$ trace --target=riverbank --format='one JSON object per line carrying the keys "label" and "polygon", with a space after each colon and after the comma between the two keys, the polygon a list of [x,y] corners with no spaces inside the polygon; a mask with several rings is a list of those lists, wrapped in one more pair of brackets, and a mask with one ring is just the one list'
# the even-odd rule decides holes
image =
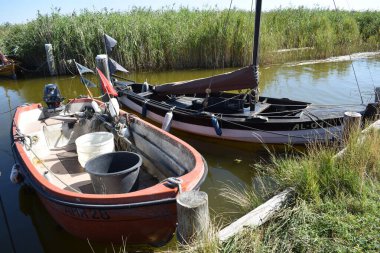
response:
{"label": "riverbank", "polygon": [[[273,155],[270,169],[265,165],[256,165],[255,169],[261,171],[261,178],[270,177],[272,190],[268,187],[263,189],[261,184],[241,190],[228,187],[221,192],[229,201],[240,207],[243,213],[250,211],[263,200],[263,193],[271,195],[276,191],[291,186],[295,187],[297,195],[292,206],[287,207],[277,215],[274,219],[258,229],[247,229],[242,233],[222,245],[218,243],[216,233],[211,231],[211,237],[186,248],[187,252],[329,252],[379,252],[380,248],[380,215],[378,211],[380,207],[379,195],[380,191],[380,165],[378,151],[380,144],[380,134],[378,130],[373,129],[367,132],[367,137],[358,143],[359,133],[353,133],[349,141],[344,155],[338,157],[334,156],[340,149],[338,145],[329,147],[314,145],[308,147],[307,154],[288,154],[284,157],[280,158]],[[212,230],[217,231],[217,225]]]}
{"label": "riverbank", "polygon": [[[0,49],[20,59],[28,69],[34,68],[42,65],[46,61],[44,43],[53,44],[55,58],[61,74],[67,73],[66,60],[73,59],[94,68],[94,58],[97,54],[105,52],[101,34],[106,33],[115,38],[119,44],[112,53],[111,57],[131,70],[154,70],[234,67],[248,65],[251,61],[253,29],[253,15],[249,12],[235,9],[220,11],[214,9],[204,10],[191,10],[184,8],[178,10],[166,9],[155,11],[150,9],[136,8],[128,12],[91,12],[86,10],[66,16],[55,11],[49,15],[37,15],[36,19],[24,24],[9,24],[0,26]],[[380,11],[353,12],[298,8],[300,9],[280,9],[263,13],[260,55],[260,63],[265,64],[280,63],[289,61],[318,59],[358,52],[379,50],[380,34],[378,30],[380,23]]]}

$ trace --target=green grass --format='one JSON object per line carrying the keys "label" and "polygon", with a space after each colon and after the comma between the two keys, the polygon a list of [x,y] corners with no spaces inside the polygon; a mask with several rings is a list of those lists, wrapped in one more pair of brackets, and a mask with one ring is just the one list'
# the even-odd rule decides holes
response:
{"label": "green grass", "polygon": [[[53,44],[56,61],[61,68],[60,72],[65,73],[63,60],[74,59],[93,68],[95,55],[104,52],[102,37],[104,32],[115,38],[119,42],[111,56],[123,65],[132,70],[204,68],[214,68],[242,66],[251,63],[253,28],[253,15],[249,12],[235,9],[220,11],[215,9],[201,10],[190,10],[186,8],[174,10],[168,7],[160,10],[152,10],[148,8],[133,8],[127,12],[112,12],[105,10],[96,13],[84,10],[63,16],[57,9],[48,15],[37,14],[36,19],[24,24],[0,26],[0,38],[0,49],[10,54],[14,54],[28,66],[40,66],[45,60],[44,43]],[[261,39],[260,62],[266,64],[293,60],[322,58],[361,51],[378,50],[380,38],[380,11],[357,12],[337,11],[297,8],[299,9],[280,9],[263,13]],[[306,47],[312,49],[293,51],[286,53],[277,53],[278,49],[301,48]]]}
{"label": "green grass", "polygon": [[[346,153],[338,158],[334,155],[341,149],[336,145],[327,147],[315,144],[309,146],[305,154],[294,153],[281,157],[273,156],[271,165],[258,165],[259,169],[267,177],[272,177],[272,190],[262,191],[262,187],[250,187],[240,190],[228,187],[221,192],[228,200],[240,206],[240,210],[245,213],[259,204],[258,200],[267,198],[269,191],[273,194],[287,187],[291,186],[295,188],[297,195],[294,206],[288,207],[276,215],[274,219],[257,229],[246,229],[241,233],[222,245],[215,240],[202,250],[196,243],[192,252],[380,252],[380,246],[380,157],[378,151],[380,147],[380,131],[372,130],[367,133],[367,138],[358,141],[359,133],[353,133],[347,145]],[[273,184],[278,186],[273,188]]]}

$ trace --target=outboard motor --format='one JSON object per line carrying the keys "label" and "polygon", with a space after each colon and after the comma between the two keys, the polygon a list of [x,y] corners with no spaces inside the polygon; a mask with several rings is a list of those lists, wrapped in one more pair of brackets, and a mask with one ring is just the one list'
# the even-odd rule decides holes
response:
{"label": "outboard motor", "polygon": [[56,84],[46,84],[44,88],[44,95],[43,99],[46,104],[47,104],[49,110],[50,109],[56,109],[60,107],[61,106],[61,102],[65,99],[61,97],[61,94]]}

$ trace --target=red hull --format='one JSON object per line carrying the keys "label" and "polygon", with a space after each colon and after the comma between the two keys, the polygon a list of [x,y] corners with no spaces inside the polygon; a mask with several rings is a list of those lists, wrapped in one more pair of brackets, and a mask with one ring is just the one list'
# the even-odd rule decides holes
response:
{"label": "red hull", "polygon": [[[95,241],[117,242],[126,241],[126,243],[143,243],[155,245],[160,245],[168,241],[172,237],[176,227],[176,209],[175,198],[178,193],[177,188],[168,187],[164,181],[149,188],[123,194],[110,194],[104,195],[79,193],[61,189],[50,183],[38,172],[25,151],[21,143],[15,139],[14,148],[26,180],[37,192],[45,207],[55,220],[59,224],[68,232],[78,237]],[[183,191],[187,191],[197,189],[203,181],[207,173],[207,167],[202,157],[196,150],[186,143],[172,135],[136,117],[135,119],[139,124],[143,124],[151,129],[152,134],[160,134],[171,140],[179,147],[190,152],[195,162],[193,169],[179,178],[183,181],[181,185]],[[18,108],[14,117],[13,130],[13,137],[17,136],[16,130],[22,113],[31,110],[41,108],[40,104],[33,104]],[[77,99],[72,103],[90,101],[89,99]]]}
{"label": "red hull", "polygon": [[78,237],[92,241],[115,242],[122,242],[123,239],[126,243],[135,243],[133,244],[143,243],[155,245],[160,245],[169,241],[172,237],[176,227],[176,207],[175,203],[171,203],[159,205],[155,205],[148,207],[143,207],[127,209],[97,209],[68,207],[56,204],[40,197],[44,205],[52,216],[65,230]]}

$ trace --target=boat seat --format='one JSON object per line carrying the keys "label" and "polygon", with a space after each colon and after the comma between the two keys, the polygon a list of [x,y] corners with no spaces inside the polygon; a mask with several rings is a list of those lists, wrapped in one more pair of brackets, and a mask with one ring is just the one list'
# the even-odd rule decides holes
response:
{"label": "boat seat", "polygon": [[45,120],[44,121],[44,122],[47,126],[59,124],[68,123],[73,123],[78,121],[78,119],[74,117],[66,117],[60,116],[62,117],[52,117]]}
{"label": "boat seat", "polygon": [[269,107],[270,107],[270,104],[266,103],[258,102],[255,105],[255,109],[254,114],[259,114],[265,110]]}
{"label": "boat seat", "polygon": [[31,122],[28,124],[26,124],[22,132],[23,134],[28,135],[32,135],[37,133],[41,131],[42,131],[42,129],[45,124],[44,124],[40,122],[36,121],[37,122]]}
{"label": "boat seat", "polygon": [[143,97],[148,97],[152,95],[154,93],[151,91],[147,91],[143,92],[137,94],[140,96]]}
{"label": "boat seat", "polygon": [[179,108],[188,109],[190,109],[197,100],[201,100],[197,97],[189,97],[183,96],[181,97],[175,98],[175,99],[171,101],[167,101],[167,103],[173,106],[175,106]]}
{"label": "boat seat", "polygon": [[73,191],[69,186],[74,188],[79,191],[82,191],[81,187],[91,183],[90,179],[90,175],[81,167],[79,163],[77,154],[75,151],[75,144],[70,144],[64,147],[51,149],[49,156],[43,158],[41,162],[38,162],[38,160],[34,161],[36,167],[43,176],[46,171],[46,167],[50,168],[50,174],[48,177],[45,176],[49,182],[53,183],[53,184],[62,189]]}

